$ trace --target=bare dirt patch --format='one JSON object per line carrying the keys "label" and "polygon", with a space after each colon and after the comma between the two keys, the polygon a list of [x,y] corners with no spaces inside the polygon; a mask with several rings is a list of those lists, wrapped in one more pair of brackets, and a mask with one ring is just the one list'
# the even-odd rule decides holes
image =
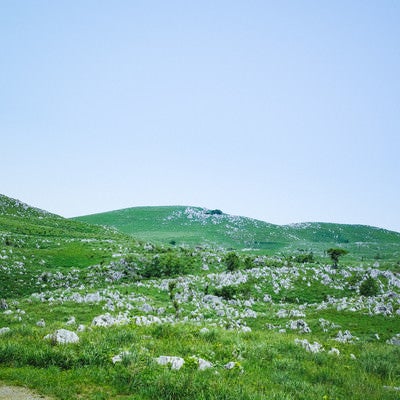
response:
{"label": "bare dirt patch", "polygon": [[25,388],[14,386],[8,386],[0,384],[0,400],[50,400],[49,398],[35,393]]}

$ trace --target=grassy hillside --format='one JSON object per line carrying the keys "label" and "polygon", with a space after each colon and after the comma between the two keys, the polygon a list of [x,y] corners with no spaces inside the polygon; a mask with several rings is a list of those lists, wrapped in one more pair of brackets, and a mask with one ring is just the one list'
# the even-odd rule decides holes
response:
{"label": "grassy hillside", "polygon": [[0,195],[0,266],[0,280],[2,284],[0,291],[0,298],[7,297],[12,294],[26,294],[35,290],[34,282],[40,274],[57,270],[67,271],[71,268],[81,269],[88,266],[111,261],[113,253],[119,252],[121,243],[134,241],[111,228],[107,228],[69,220],[36,208],[31,207],[15,199]]}
{"label": "grassy hillside", "polygon": [[280,246],[281,238],[277,226],[246,218],[214,213],[208,210],[192,207],[175,206],[177,207],[139,207],[80,217],[76,218],[76,220],[102,225],[112,226],[123,232],[147,239],[166,243],[174,240],[178,244],[185,243],[195,245],[206,243],[220,245],[225,247],[248,246],[254,245],[257,240],[256,236],[262,228],[268,227],[268,237],[264,235],[260,238],[269,240],[270,246]]}
{"label": "grassy hillside", "polygon": [[322,256],[327,248],[337,246],[349,250],[349,256],[360,260],[364,258],[382,260],[400,260],[400,233],[372,227],[359,225],[349,225],[326,223],[306,223],[280,226],[244,217],[228,215],[215,210],[192,207],[174,206],[176,207],[138,207],[79,217],[75,220],[107,226],[112,226],[121,231],[143,239],[164,243],[170,243],[196,245],[209,244],[226,248],[242,249],[249,249],[267,254],[291,254],[301,251],[311,251],[318,255]]}
{"label": "grassy hillside", "polygon": [[[241,242],[239,226],[255,234],[264,226],[269,226],[279,249],[289,249],[291,239],[318,244],[319,236],[306,225],[279,227],[244,218],[208,213],[202,209],[158,208],[167,227],[154,220],[154,208],[141,209],[141,230],[151,232],[140,241],[113,229],[65,219],[30,207],[16,200],[0,196],[0,382],[30,387],[45,395],[62,400],[103,400],[107,399],[144,400],[160,399],[247,400],[275,399],[280,400],[394,400],[399,398],[400,376],[400,275],[397,265],[389,269],[372,259],[362,263],[341,261],[337,269],[330,267],[324,258],[302,263],[298,258],[260,255],[260,250],[229,252],[225,249],[206,246],[178,246],[184,241],[186,228],[190,242],[198,244],[197,226],[205,227],[216,234],[230,246]],[[313,229],[324,231],[329,239],[321,242],[323,247],[331,240],[344,246],[355,240],[353,227],[341,226],[339,241],[336,226],[312,224]],[[358,227],[364,231],[364,241],[376,240],[381,247],[397,238],[385,239],[394,233],[377,230],[383,237],[380,243],[369,227]],[[175,246],[150,242],[151,235],[165,233],[159,242],[179,241]],[[176,227],[173,236],[167,236],[169,223]],[[224,224],[236,234],[223,234]],[[209,232],[204,239],[211,243],[213,238]]]}

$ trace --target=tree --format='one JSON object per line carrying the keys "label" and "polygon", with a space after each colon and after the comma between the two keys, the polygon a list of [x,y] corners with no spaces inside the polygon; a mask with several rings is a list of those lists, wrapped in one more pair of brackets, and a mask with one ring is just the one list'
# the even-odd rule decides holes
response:
{"label": "tree", "polygon": [[215,210],[208,210],[207,209],[206,214],[211,215],[222,215],[223,213],[222,211],[218,209],[213,209]]}
{"label": "tree", "polygon": [[327,254],[329,255],[333,262],[333,267],[336,268],[337,268],[339,259],[341,256],[348,254],[348,251],[344,249],[340,248],[331,248],[327,250]]}

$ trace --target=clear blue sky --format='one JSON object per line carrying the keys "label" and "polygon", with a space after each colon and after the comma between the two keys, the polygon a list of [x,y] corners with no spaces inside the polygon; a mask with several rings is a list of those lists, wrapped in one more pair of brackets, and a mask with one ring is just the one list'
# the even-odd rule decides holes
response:
{"label": "clear blue sky", "polygon": [[189,205],[219,208],[228,213],[248,216],[279,224],[306,221],[318,221],[367,224],[400,231],[400,2],[396,0],[370,1],[100,1],[3,0],[0,4],[0,192],[33,205],[68,217],[140,205]]}

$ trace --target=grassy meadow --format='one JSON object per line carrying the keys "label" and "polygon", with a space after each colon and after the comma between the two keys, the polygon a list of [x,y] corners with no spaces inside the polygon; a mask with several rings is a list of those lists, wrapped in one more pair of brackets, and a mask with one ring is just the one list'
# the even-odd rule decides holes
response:
{"label": "grassy meadow", "polygon": [[[400,302],[400,234],[370,227],[328,224],[306,224],[283,227],[203,209],[178,207],[132,209],[69,220],[35,209],[5,196],[0,197],[0,382],[32,388],[55,399],[306,399],[398,399],[400,395]],[[340,259],[335,269],[325,251],[333,246],[350,251]],[[65,329],[79,339],[70,343],[60,343],[55,333]],[[175,357],[162,365],[163,356]]]}

